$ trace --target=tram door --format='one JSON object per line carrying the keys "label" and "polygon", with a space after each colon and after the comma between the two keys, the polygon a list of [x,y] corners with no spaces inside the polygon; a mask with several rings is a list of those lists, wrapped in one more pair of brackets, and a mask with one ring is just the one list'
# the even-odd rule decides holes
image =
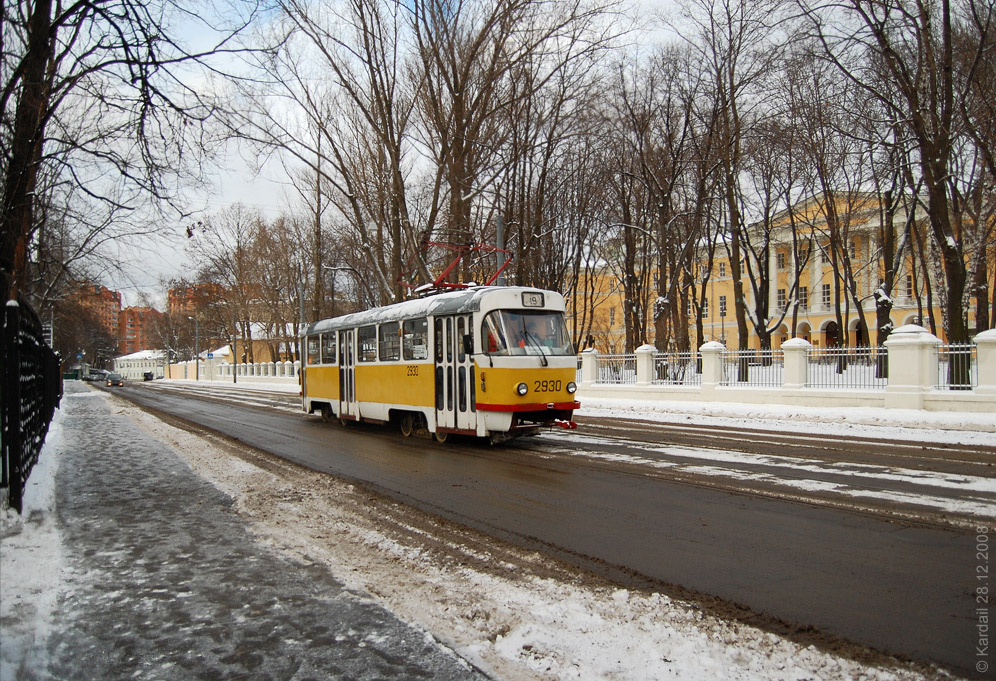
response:
{"label": "tram door", "polygon": [[435,346],[435,376],[436,424],[440,428],[476,429],[476,399],[474,382],[473,353],[468,351],[468,344],[472,349],[472,323],[470,314],[446,317],[436,317],[434,324]]}
{"label": "tram door", "polygon": [[355,418],[357,414],[357,408],[355,390],[355,375],[354,371],[355,365],[354,336],[354,330],[339,331],[339,350],[340,354],[339,391],[340,400],[339,407],[339,418],[346,416]]}

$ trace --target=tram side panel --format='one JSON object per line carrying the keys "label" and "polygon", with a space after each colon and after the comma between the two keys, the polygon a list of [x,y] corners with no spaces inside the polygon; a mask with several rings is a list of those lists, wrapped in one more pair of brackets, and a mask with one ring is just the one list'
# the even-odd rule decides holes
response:
{"label": "tram side panel", "polygon": [[430,418],[434,408],[434,388],[433,365],[429,363],[393,363],[370,364],[358,363],[355,368],[356,376],[356,396],[362,418],[382,420],[389,420],[392,411],[403,411],[420,412]]}

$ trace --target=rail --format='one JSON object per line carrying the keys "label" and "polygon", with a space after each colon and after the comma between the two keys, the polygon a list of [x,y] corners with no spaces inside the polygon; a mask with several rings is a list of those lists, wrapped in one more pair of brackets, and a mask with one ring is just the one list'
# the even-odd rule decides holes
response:
{"label": "rail", "polygon": [[784,370],[784,352],[780,350],[752,350],[744,351],[735,350],[723,352],[723,378],[719,385],[745,385],[755,387],[779,387],[783,384]]}
{"label": "rail", "polygon": [[876,389],[885,389],[888,384],[888,355],[885,347],[838,347],[812,348],[807,351],[808,367],[808,379],[805,386],[812,388]]}
{"label": "rail", "polygon": [[597,383],[621,385],[619,384],[633,384],[637,383],[636,364],[636,356],[631,354],[618,354],[614,355],[599,355]]}
{"label": "rail", "polygon": [[978,386],[978,354],[977,347],[973,344],[950,344],[938,346],[938,377],[935,388],[942,390],[971,390]]}
{"label": "rail", "polygon": [[40,321],[26,300],[8,302],[4,313],[3,350],[5,359],[0,384],[3,396],[0,423],[2,430],[0,487],[8,488],[8,505],[21,513],[24,486],[38,458],[55,410],[62,397],[62,381],[59,357],[45,342]]}
{"label": "rail", "polygon": [[701,359],[697,352],[689,351],[685,352],[659,352],[654,355],[653,385],[701,385],[702,381],[701,368]]}
{"label": "rail", "polygon": [[996,328],[975,334],[972,344],[946,346],[922,326],[908,325],[894,331],[881,347],[818,348],[800,338],[788,339],[775,351],[731,351],[719,342],[709,341],[691,353],[663,353],[646,344],[633,353],[602,355],[592,348],[581,353],[578,384],[582,403],[586,397],[658,400],[692,400],[757,404],[778,404],[819,407],[872,407],[996,413]]}

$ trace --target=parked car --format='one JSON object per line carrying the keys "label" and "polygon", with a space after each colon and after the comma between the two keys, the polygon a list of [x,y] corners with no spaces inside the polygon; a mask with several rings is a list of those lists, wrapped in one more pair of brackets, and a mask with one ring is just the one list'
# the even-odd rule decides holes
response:
{"label": "parked car", "polygon": [[154,373],[152,372],[144,372],[143,376],[143,380],[146,381],[150,381],[154,380]]}
{"label": "parked car", "polygon": [[111,373],[107,374],[106,385],[109,386],[124,386],[124,379],[122,375],[117,373]]}

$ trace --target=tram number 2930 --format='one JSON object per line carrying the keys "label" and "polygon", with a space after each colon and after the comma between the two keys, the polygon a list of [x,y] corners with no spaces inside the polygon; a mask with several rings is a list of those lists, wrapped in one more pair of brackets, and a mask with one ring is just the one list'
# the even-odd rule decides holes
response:
{"label": "tram number 2930", "polygon": [[561,380],[538,380],[534,382],[533,392],[559,392],[563,386]]}

